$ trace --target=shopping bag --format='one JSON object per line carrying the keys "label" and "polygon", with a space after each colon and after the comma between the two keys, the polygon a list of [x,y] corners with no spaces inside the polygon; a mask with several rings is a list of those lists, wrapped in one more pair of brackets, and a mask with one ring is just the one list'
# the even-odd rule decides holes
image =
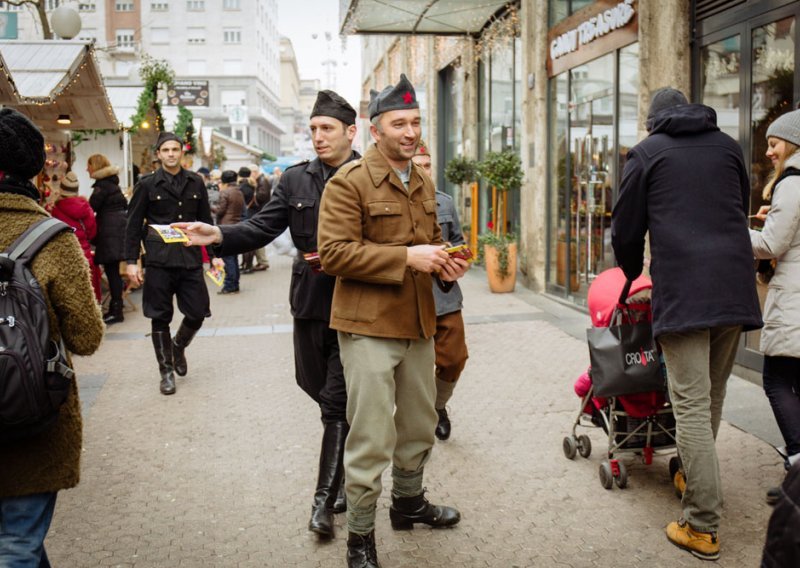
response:
{"label": "shopping bag", "polygon": [[666,381],[662,368],[657,347],[652,335],[652,328],[650,322],[630,323],[630,317],[626,317],[626,305],[628,286],[627,284],[617,308],[612,316],[610,326],[587,329],[587,334],[591,363],[591,375],[595,396],[606,397],[666,390]]}

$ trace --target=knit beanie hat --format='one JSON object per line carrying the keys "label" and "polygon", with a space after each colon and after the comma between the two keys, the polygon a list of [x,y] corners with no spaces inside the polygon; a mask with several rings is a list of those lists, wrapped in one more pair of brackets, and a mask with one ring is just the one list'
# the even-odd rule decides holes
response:
{"label": "knit beanie hat", "polygon": [[665,87],[654,92],[651,96],[651,100],[647,118],[652,119],[658,112],[671,107],[688,103],[686,96],[679,90],[669,87]]}
{"label": "knit beanie hat", "polygon": [[42,170],[45,160],[44,138],[39,130],[26,116],[11,108],[2,108],[0,112],[0,171],[19,176],[20,178],[29,179],[35,176]]}
{"label": "knit beanie hat", "polygon": [[766,137],[776,137],[800,147],[800,110],[795,110],[784,114],[779,117],[771,123],[767,130]]}
{"label": "knit beanie hat", "polygon": [[67,196],[77,196],[79,188],[79,183],[78,179],[76,175],[73,171],[68,172],[62,177],[60,185],[60,191],[62,195]]}

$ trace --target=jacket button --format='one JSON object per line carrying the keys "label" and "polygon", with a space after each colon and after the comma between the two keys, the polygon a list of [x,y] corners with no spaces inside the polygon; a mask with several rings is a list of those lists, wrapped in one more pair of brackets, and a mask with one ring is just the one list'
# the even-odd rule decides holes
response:
{"label": "jacket button", "polygon": [[385,211],[387,211],[388,213],[389,209],[388,207],[387,207],[385,207]]}
{"label": "jacket button", "polygon": [[161,198],[161,196],[159,195],[155,198],[158,200],[162,199]]}
{"label": "jacket button", "polygon": [[302,208],[302,203],[298,202],[297,204],[297,208],[299,209]]}
{"label": "jacket button", "polygon": [[180,214],[176,217],[178,217],[178,219],[182,219],[182,215]]}
{"label": "jacket button", "polygon": [[182,206],[182,202],[178,202],[178,205],[181,206]]}

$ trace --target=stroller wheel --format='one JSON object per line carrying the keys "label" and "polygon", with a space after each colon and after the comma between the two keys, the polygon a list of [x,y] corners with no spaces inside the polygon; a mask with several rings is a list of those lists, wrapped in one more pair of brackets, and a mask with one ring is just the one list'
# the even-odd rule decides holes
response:
{"label": "stroller wheel", "polygon": [[610,463],[606,459],[599,465],[599,476],[601,484],[604,488],[608,490],[612,489],[613,485],[614,479]]}
{"label": "stroller wheel", "polygon": [[578,451],[580,455],[584,458],[588,458],[590,456],[592,448],[590,438],[586,435],[582,435],[577,438],[578,447]]}
{"label": "stroller wheel", "polygon": [[578,449],[578,443],[574,436],[568,436],[563,439],[562,447],[564,454],[568,459],[573,460],[576,456]]}
{"label": "stroller wheel", "polygon": [[628,476],[626,468],[623,462],[619,460],[618,465],[619,473],[617,477],[613,478],[615,482],[620,489],[624,489],[627,485],[628,481]]}

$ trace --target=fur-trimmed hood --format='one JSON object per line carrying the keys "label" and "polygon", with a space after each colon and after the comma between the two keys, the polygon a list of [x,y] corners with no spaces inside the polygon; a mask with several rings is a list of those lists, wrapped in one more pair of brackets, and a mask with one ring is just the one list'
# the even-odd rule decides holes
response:
{"label": "fur-trimmed hood", "polygon": [[97,180],[104,179],[104,178],[119,174],[120,168],[117,166],[111,165],[91,173],[90,177]]}

